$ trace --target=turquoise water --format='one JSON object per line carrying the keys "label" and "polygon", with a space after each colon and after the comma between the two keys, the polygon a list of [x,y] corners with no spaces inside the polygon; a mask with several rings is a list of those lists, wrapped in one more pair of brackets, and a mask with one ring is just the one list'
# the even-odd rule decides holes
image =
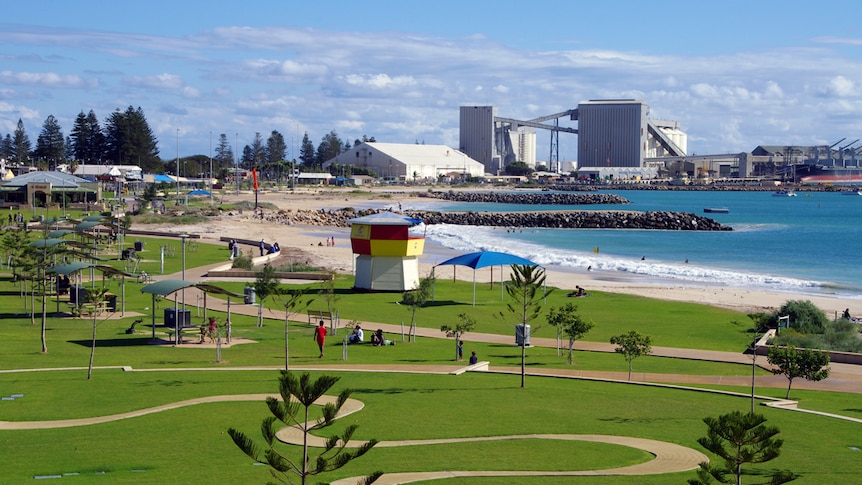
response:
{"label": "turquoise water", "polygon": [[[862,299],[862,196],[849,196],[836,193],[798,193],[798,197],[775,197],[769,192],[727,192],[607,191],[627,198],[632,204],[621,206],[555,206],[434,202],[410,201],[404,208],[429,209],[448,211],[478,211],[599,210],[676,211],[696,213],[733,227],[733,231],[721,232],[573,229],[513,229],[442,225],[428,227],[427,236],[431,241],[460,252],[483,250],[503,251],[525,257],[545,266],[563,269],[626,273],[662,281],[666,280],[818,294],[836,294]],[[729,214],[703,214],[705,207],[727,207]]]}

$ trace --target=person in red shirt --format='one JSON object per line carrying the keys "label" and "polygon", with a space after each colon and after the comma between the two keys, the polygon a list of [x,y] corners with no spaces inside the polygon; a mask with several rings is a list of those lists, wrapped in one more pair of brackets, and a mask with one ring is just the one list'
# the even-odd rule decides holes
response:
{"label": "person in red shirt", "polygon": [[318,327],[316,328],[314,333],[314,337],[319,347],[320,353],[319,358],[322,358],[324,355],[324,347],[327,330],[324,325],[324,321],[321,320]]}

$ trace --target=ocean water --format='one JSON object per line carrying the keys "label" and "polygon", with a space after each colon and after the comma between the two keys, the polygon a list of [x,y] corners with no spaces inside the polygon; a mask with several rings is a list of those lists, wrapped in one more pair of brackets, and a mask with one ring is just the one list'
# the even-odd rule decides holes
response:
{"label": "ocean water", "polygon": [[[594,271],[642,278],[652,281],[667,281],[700,285],[719,285],[809,294],[830,294],[862,299],[862,196],[850,196],[837,193],[798,193],[798,197],[774,197],[771,192],[639,191],[609,191],[632,201],[630,205],[560,206],[435,202],[412,199],[403,202],[405,209],[429,209],[445,211],[505,212],[553,210],[620,210],[689,212],[711,218],[732,227],[734,231],[714,232],[636,230],[501,228],[443,225],[428,226],[426,236],[429,240],[459,253],[486,250],[506,252],[530,259],[544,266],[563,270],[582,271],[589,267]],[[726,207],[728,214],[704,214],[705,207]],[[440,262],[449,255],[439,254]]]}

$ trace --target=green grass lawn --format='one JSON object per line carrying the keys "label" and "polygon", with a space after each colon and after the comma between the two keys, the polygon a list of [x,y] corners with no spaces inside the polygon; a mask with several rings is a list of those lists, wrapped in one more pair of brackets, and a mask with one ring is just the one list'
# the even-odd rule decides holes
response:
{"label": "green grass lawn", "polygon": [[[607,383],[533,377],[522,390],[517,376],[469,373],[459,376],[406,374],[332,373],[343,377],[335,389],[354,388],[353,397],[366,403],[365,409],[336,423],[323,435],[338,432],[351,423],[359,425],[355,439],[401,440],[545,433],[583,433],[634,436],[673,442],[698,449],[696,439],[706,434],[701,418],[747,408],[748,400],[695,392]],[[38,475],[81,473],[75,480],[141,483],[263,483],[269,475],[264,467],[253,466],[224,433],[227,427],[235,427],[258,439],[259,421],[269,413],[261,401],[205,404],[104,424],[63,429],[0,432],[0,448],[5,459],[4,481],[21,482]],[[105,370],[90,382],[80,373],[61,372],[29,373],[20,383],[29,382],[24,398],[2,402],[4,413],[26,407],[31,412],[15,412],[16,419],[38,419],[109,414],[202,395],[274,392],[277,374],[273,371],[223,372],[188,371],[131,373]],[[538,440],[376,449],[344,469],[322,478],[330,480],[380,469],[389,472],[419,470],[468,469],[584,469],[623,466],[648,460],[642,452],[618,446]],[[804,476],[797,483],[837,483],[854,479],[859,459],[859,425],[811,415],[760,408],[771,424],[780,427],[785,443],[782,457],[759,469],[788,468]],[[658,477],[605,477],[604,482],[569,478],[566,483],[680,483],[692,473]],[[505,479],[506,483],[563,483],[554,478]],[[4,375],[2,388],[17,392],[21,387]],[[470,483],[493,483],[483,478]]]}
{"label": "green grass lawn", "polygon": [[[126,310],[147,315],[135,335],[124,334],[135,316],[98,323],[95,366],[130,366],[150,373],[97,368],[91,381],[86,379],[92,320],[49,317],[47,324],[48,354],[40,353],[39,318],[31,325],[28,299],[19,295],[19,285],[0,278],[2,352],[0,370],[77,367],[68,371],[0,372],[0,397],[24,393],[24,398],[0,401],[0,419],[13,421],[62,419],[109,415],[202,396],[276,392],[277,371],[238,371],[231,366],[284,366],[284,323],[278,319],[267,319],[265,327],[255,327],[255,316],[232,315],[234,335],[257,342],[222,349],[222,362],[216,362],[216,351],[189,344],[178,347],[149,344],[151,297],[140,292],[141,284],[126,281]],[[342,377],[335,390],[350,386],[366,408],[334,424],[332,433],[352,424],[361,425],[355,439],[401,440],[542,433],[614,434],[664,440],[699,449],[696,440],[706,434],[702,418],[749,408],[748,399],[698,392],[556,378],[527,377],[527,389],[520,389],[520,376],[470,373],[461,376],[351,372],[333,373]],[[260,422],[268,413],[262,401],[205,404],[97,425],[51,430],[0,431],[0,453],[5,459],[0,482],[21,483],[37,476],[74,473],[63,481],[117,483],[263,483],[270,477],[265,467],[255,466],[233,445],[225,430],[233,426],[257,438]],[[649,459],[643,452],[620,446],[548,440],[522,440],[374,449],[366,457],[320,479],[331,480],[381,469],[387,472],[456,469],[573,470],[624,466]],[[748,343],[750,323],[745,314],[706,306],[591,291],[592,297],[576,300],[582,314],[596,325],[584,339],[606,343],[610,336],[634,329],[653,337],[653,345],[741,352]],[[853,483],[859,468],[862,424],[759,407],[786,440],[781,458],[755,469],[787,468],[804,476],[794,484]],[[511,323],[494,316],[506,311],[497,286],[477,285],[477,307],[471,306],[472,283],[439,280],[435,288],[434,302],[417,312],[418,326],[436,329],[465,312],[477,318],[476,332],[511,335],[513,345],[485,344],[465,336],[465,351],[473,350],[496,366],[519,366],[521,350],[515,346]],[[301,316],[288,327],[291,368],[332,364],[455,364],[453,339],[423,337],[412,343],[402,342],[399,334],[387,336],[399,344],[391,347],[351,346],[345,363],[339,342],[345,331],[329,338],[326,359],[318,359],[309,324]],[[355,320],[396,324],[410,321],[409,309],[397,304],[400,294],[354,293],[350,277],[339,277],[336,287],[342,324]],[[558,368],[627,371],[623,357],[612,353],[576,352],[572,367],[550,347],[527,349],[528,371]],[[635,372],[749,376],[749,366],[647,356],[634,361]],[[650,484],[683,483],[693,472],[651,477],[505,478],[506,484]],[[862,406],[859,394],[793,391],[806,407],[860,418]],[[225,260],[226,247],[201,244],[187,255],[187,267]],[[151,259],[168,239],[144,238],[144,259]],[[555,332],[540,319],[533,326],[533,336],[553,338]],[[571,302],[562,290],[550,293],[545,307]],[[180,254],[165,259],[165,274],[181,270]],[[501,483],[499,478],[458,479],[457,483],[482,484]],[[248,282],[217,283],[240,294]],[[757,389],[758,394],[783,396],[784,389]],[[166,299],[157,301],[156,315],[174,303]],[[322,287],[316,284],[304,286],[313,297]],[[309,308],[327,309],[319,297]],[[266,306],[279,309],[277,298],[269,298]],[[116,292],[120,283],[115,279],[106,283]],[[144,263],[158,272],[158,260]],[[193,308],[194,324],[203,321]]]}

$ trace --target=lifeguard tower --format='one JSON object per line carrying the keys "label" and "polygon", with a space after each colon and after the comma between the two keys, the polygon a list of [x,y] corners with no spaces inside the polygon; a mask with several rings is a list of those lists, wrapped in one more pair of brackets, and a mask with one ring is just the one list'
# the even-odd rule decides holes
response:
{"label": "lifeguard tower", "polygon": [[351,246],[356,258],[354,288],[381,291],[409,291],[419,287],[418,257],[423,253],[424,247],[425,229],[422,220],[387,211],[352,219],[348,221],[351,226]]}

